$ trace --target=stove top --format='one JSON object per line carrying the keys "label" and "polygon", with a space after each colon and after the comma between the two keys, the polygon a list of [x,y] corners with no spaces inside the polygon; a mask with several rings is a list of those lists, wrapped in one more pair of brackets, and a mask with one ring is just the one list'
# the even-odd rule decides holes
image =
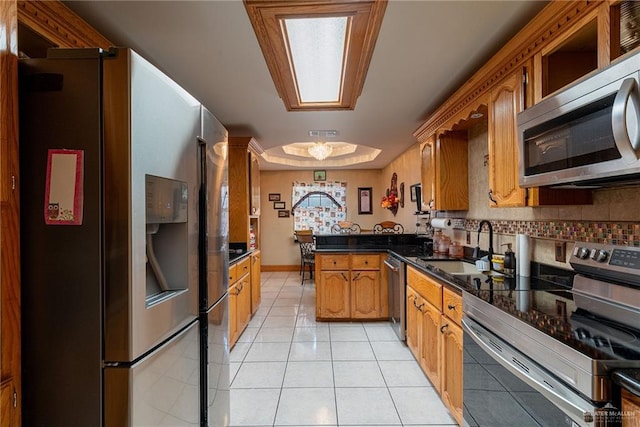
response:
{"label": "stove top", "polygon": [[489,277],[476,289],[465,289],[468,293],[531,327],[594,360],[605,361],[640,361],[640,330],[600,316],[595,308],[601,301],[543,281],[521,277],[514,279],[507,278],[496,282],[495,278]]}

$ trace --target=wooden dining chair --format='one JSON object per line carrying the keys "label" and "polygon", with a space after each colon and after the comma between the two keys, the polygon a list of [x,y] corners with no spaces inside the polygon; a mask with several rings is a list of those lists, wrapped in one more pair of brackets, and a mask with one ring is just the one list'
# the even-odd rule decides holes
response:
{"label": "wooden dining chair", "polygon": [[386,233],[391,234],[400,234],[404,232],[404,229],[402,225],[393,221],[383,221],[378,223],[373,226],[373,234],[384,234]]}
{"label": "wooden dining chair", "polygon": [[331,230],[334,233],[341,233],[358,234],[362,231],[359,225],[350,221],[340,221],[332,225]]}
{"label": "wooden dining chair", "polygon": [[308,266],[310,279],[313,279],[313,272],[315,268],[315,239],[311,230],[300,230],[296,232],[296,238],[300,247],[300,263],[301,284],[304,285],[305,275],[305,267]]}

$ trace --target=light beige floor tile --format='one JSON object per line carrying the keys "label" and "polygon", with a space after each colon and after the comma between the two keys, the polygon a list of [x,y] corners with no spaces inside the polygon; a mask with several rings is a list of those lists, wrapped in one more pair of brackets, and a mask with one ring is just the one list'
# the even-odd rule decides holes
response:
{"label": "light beige floor tile", "polygon": [[373,351],[369,342],[332,342],[331,345],[332,357],[334,361],[357,360],[376,360]]}
{"label": "light beige floor tile", "polygon": [[[277,407],[280,394],[280,388],[272,389],[232,389],[230,396],[231,407],[230,426],[272,426],[274,422]],[[260,407],[260,411],[255,409]]]}
{"label": "light beige floor tile", "polygon": [[336,387],[387,387],[377,362],[375,361],[333,361],[333,367]]}
{"label": "light beige floor tile", "polygon": [[282,391],[276,415],[276,424],[281,425],[295,426],[314,425],[332,425],[337,423],[336,410],[336,400],[333,388],[285,388]]}
{"label": "light beige floor tile", "polygon": [[291,346],[291,351],[289,359],[291,361],[331,361],[331,347],[329,342],[294,342]]}
{"label": "light beige floor tile", "polygon": [[259,332],[255,336],[254,342],[291,342],[293,337],[294,329],[293,327],[274,327],[270,328],[263,325]]}
{"label": "light beige floor tile", "polygon": [[447,425],[445,424],[455,425],[455,420],[451,417],[449,412],[441,401],[437,393],[434,388],[414,387],[401,387],[403,388],[390,387],[389,389],[403,424],[415,424],[424,423],[426,419],[433,423]]}
{"label": "light beige floor tile", "polygon": [[350,326],[334,327],[330,326],[330,333],[332,341],[368,341],[368,338],[363,327],[360,325],[355,326]]}
{"label": "light beige floor tile", "polygon": [[290,361],[287,365],[285,374],[284,383],[284,388],[307,387],[314,387],[319,388],[334,387],[334,379],[332,364],[330,361],[314,361],[294,362]]}
{"label": "light beige floor tile", "polygon": [[262,324],[262,328],[277,328],[288,327],[292,329],[296,326],[296,316],[277,316],[269,315]]}
{"label": "light beige floor tile", "polygon": [[383,424],[394,425],[401,425],[399,417],[387,388],[336,388],[336,396],[338,419],[340,425],[351,425],[355,424],[372,425]]}
{"label": "light beige floor tile", "polygon": [[253,343],[246,356],[243,362],[273,361],[287,361],[290,348],[290,343]]}
{"label": "light beige floor tile", "polygon": [[265,388],[277,388],[282,387],[286,365],[286,362],[244,362],[240,368],[231,384],[231,389],[244,388],[250,388],[254,389]]}
{"label": "light beige floor tile", "polygon": [[296,327],[294,331],[293,342],[305,342],[330,341],[329,330],[327,327],[323,327],[320,324],[320,327]]}
{"label": "light beige floor tile", "polygon": [[378,361],[388,387],[429,387],[431,384],[415,361]]}
{"label": "light beige floor tile", "polygon": [[404,360],[407,361],[415,361],[415,359],[408,347],[401,342],[396,340],[397,341],[376,341],[371,343],[375,356],[378,361]]}
{"label": "light beige floor tile", "polygon": [[251,343],[240,342],[236,342],[236,343],[230,352],[230,362],[242,362],[246,356],[251,346]]}

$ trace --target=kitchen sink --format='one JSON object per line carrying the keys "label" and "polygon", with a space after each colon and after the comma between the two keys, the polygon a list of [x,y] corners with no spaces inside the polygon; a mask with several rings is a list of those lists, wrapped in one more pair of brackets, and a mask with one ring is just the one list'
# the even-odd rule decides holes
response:
{"label": "kitchen sink", "polygon": [[488,271],[482,272],[477,269],[475,264],[470,263],[463,261],[427,261],[428,265],[432,266],[441,270],[451,275],[469,275],[476,274],[495,275],[500,276],[503,274],[498,272],[492,271]]}

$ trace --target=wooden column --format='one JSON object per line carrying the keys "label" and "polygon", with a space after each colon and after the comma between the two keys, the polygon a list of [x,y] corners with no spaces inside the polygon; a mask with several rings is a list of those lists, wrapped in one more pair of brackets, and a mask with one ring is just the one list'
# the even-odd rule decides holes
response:
{"label": "wooden column", "polygon": [[0,366],[1,395],[0,414],[0,426],[19,426],[21,422],[21,383],[20,294],[19,186],[18,151],[18,28],[17,5],[15,0],[0,1],[0,253],[1,257],[0,284],[0,318],[1,334],[0,351],[1,355]]}

